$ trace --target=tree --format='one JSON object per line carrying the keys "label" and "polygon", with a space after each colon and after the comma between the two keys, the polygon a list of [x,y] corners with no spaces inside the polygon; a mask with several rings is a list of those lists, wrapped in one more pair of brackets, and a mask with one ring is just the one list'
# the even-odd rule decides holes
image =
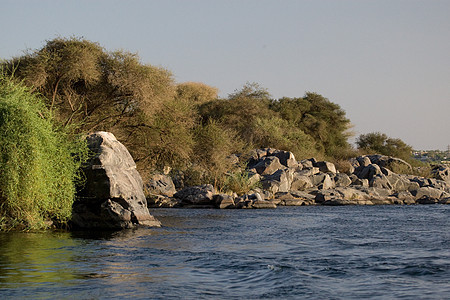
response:
{"label": "tree", "polygon": [[218,89],[207,85],[203,83],[195,82],[184,82],[186,83],[181,83],[176,86],[176,99],[183,101],[187,101],[191,103],[199,105],[209,101],[215,100],[218,96]]}
{"label": "tree", "polygon": [[341,152],[347,150],[351,147],[348,142],[350,122],[347,118],[344,112],[339,105],[330,101],[326,98],[318,94],[309,92],[302,98],[283,98],[272,101],[270,107],[275,111],[279,112],[282,118],[289,121],[308,135],[315,141],[316,150],[330,157],[332,157]]}
{"label": "tree", "polygon": [[108,52],[97,44],[86,40],[75,38],[66,39],[58,38],[47,42],[44,47],[34,52],[28,53],[21,57],[11,59],[3,64],[3,68],[10,71],[11,75],[24,80],[25,84],[45,97],[48,108],[52,111],[56,111],[56,116],[64,125],[77,124],[79,131],[89,131],[110,128],[122,122],[128,122],[129,118],[141,113],[151,115],[160,108],[162,103],[174,95],[173,81],[171,73],[163,69],[140,63],[139,58],[136,54],[122,51]]}
{"label": "tree", "polygon": [[135,54],[123,51],[108,52],[96,43],[76,38],[57,38],[46,43],[44,47],[34,52],[28,53],[23,56],[3,62],[2,66],[9,74],[21,80],[33,90],[43,95],[45,104],[61,124],[72,129],[76,133],[84,133],[101,130],[110,131],[127,146],[135,159],[142,161],[151,159],[149,148],[153,142],[149,140],[148,130],[152,128],[154,116],[164,108],[164,104],[175,97],[175,86],[171,73],[164,69],[140,63],[139,57]]}
{"label": "tree", "polygon": [[392,156],[404,159],[408,159],[411,158],[412,152],[412,147],[408,145],[400,139],[396,138],[389,138],[386,134],[378,132],[374,132],[372,133],[364,134],[360,135],[356,141],[357,146],[361,150],[370,152],[374,152],[385,155]]}

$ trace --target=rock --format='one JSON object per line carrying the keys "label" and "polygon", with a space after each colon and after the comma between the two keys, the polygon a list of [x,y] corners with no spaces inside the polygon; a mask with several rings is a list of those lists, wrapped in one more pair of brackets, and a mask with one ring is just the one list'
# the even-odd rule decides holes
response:
{"label": "rock", "polygon": [[319,168],[313,167],[309,168],[305,168],[301,170],[296,171],[295,173],[300,176],[312,176],[320,173]]}
{"label": "rock", "polygon": [[359,164],[359,166],[364,168],[365,167],[369,166],[371,163],[372,165],[372,163],[369,157],[365,156],[359,156],[361,157],[357,157],[356,159]]}
{"label": "rock", "polygon": [[381,155],[377,154],[375,155],[369,155],[367,156],[373,164],[375,164],[381,167],[383,167],[391,169],[393,165],[396,165],[402,169],[409,171],[413,170],[412,169],[411,165],[405,161],[401,159],[389,156]]}
{"label": "rock", "polygon": [[170,176],[169,176],[162,174],[153,174],[148,181],[145,186],[146,191],[151,194],[161,195],[169,197],[172,197],[176,192],[175,186]]}
{"label": "rock", "polygon": [[392,191],[388,189],[382,188],[372,187],[368,187],[370,188],[359,188],[360,191],[366,193],[369,197],[370,198],[384,198],[389,197],[392,193]]}
{"label": "rock", "polygon": [[399,191],[405,191],[416,188],[417,187],[417,183],[413,183],[403,175],[399,175],[394,173],[392,173],[386,177],[391,186],[391,189],[398,192]]}
{"label": "rock", "polygon": [[336,173],[336,169],[334,164],[330,162],[323,161],[319,161],[314,164],[314,167],[318,167],[320,172],[327,173],[331,173],[335,174]]}
{"label": "rock", "polygon": [[302,160],[300,163],[302,164],[303,168],[307,168],[310,169],[314,167],[314,165],[313,164],[317,161],[313,158],[305,160]]}
{"label": "rock", "polygon": [[323,191],[318,191],[316,195],[315,196],[315,202],[319,204],[323,204],[324,202],[329,201],[335,199],[342,199],[342,195],[338,192],[334,190],[321,190]]}
{"label": "rock", "polygon": [[324,173],[320,173],[311,177],[311,180],[314,186],[316,186],[320,189],[330,189],[335,187],[335,183],[334,182],[328,174]]}
{"label": "rock", "polygon": [[260,160],[257,164],[255,164],[253,168],[256,170],[258,174],[263,175],[270,175],[274,173],[278,170],[283,168],[278,158],[276,157],[271,156],[269,157],[265,157]]}
{"label": "rock", "polygon": [[211,206],[215,205],[213,198],[215,191],[214,187],[210,184],[206,184],[198,186],[187,187],[181,190],[174,194],[174,197],[181,200],[183,205],[211,205]]}
{"label": "rock", "polygon": [[279,201],[278,205],[283,206],[297,206],[310,205],[314,203],[314,198],[316,197],[306,192],[294,191],[289,191],[291,192],[283,193],[277,193],[275,196]]}
{"label": "rock", "polygon": [[213,196],[213,199],[215,203],[215,206],[221,209],[237,208],[236,207],[234,200],[234,197],[226,194],[218,194]]}
{"label": "rock", "polygon": [[302,175],[298,175],[301,173],[294,173],[293,180],[291,185],[290,190],[295,190],[302,191],[313,187],[313,183],[311,181],[310,177]]}
{"label": "rock", "polygon": [[443,194],[443,191],[441,190],[430,187],[422,187],[415,191],[412,191],[413,196],[417,199],[426,198],[430,199],[434,199],[438,200],[440,199],[442,194]]}
{"label": "rock", "polygon": [[[394,194],[394,196],[400,201],[405,204],[413,204],[415,203],[415,199],[413,195],[408,191],[401,191]],[[395,203],[393,204],[398,204],[396,203]]]}
{"label": "rock", "polygon": [[439,204],[450,204],[450,197],[446,197],[448,198],[444,198],[439,201]]}
{"label": "rock", "polygon": [[112,133],[104,132],[96,132],[87,137],[88,148],[95,155],[82,167],[86,178],[86,184],[78,193],[78,197],[73,205],[72,222],[75,228],[90,229],[110,229],[114,230],[133,227],[137,225],[154,226],[161,226],[160,222],[150,215],[148,210],[141,177],[137,171],[135,163],[125,146],[118,141]]}
{"label": "rock", "polygon": [[356,186],[369,187],[369,181],[366,179],[361,179],[356,176],[356,175],[352,175],[348,177],[352,180],[352,185]]}
{"label": "rock", "polygon": [[434,167],[433,166],[432,173],[431,171],[433,177],[439,180],[441,180],[447,182],[449,185],[450,183],[450,167],[449,167],[445,165],[439,165]]}
{"label": "rock", "polygon": [[260,201],[264,201],[264,200],[260,193],[256,192],[252,193],[248,193],[247,196],[248,194],[248,199],[250,199]]}
{"label": "rock", "polygon": [[339,187],[334,190],[339,196],[340,194],[342,199],[351,200],[365,200],[370,198],[370,197],[366,191],[367,190],[361,190],[349,187]]}
{"label": "rock", "polygon": [[379,168],[381,169],[382,174],[389,177],[390,176],[394,174],[395,174],[395,173],[388,169],[384,167]]}
{"label": "rock", "polygon": [[260,181],[261,177],[258,173],[250,172],[248,170],[247,175],[248,181],[250,186],[254,185]]}
{"label": "rock", "polygon": [[419,204],[425,205],[430,204],[436,204],[440,201],[438,199],[426,196],[424,196],[416,200],[416,203]]}
{"label": "rock", "polygon": [[354,171],[358,173],[354,173],[361,179],[367,179],[370,181],[374,176],[382,174],[381,169],[378,165],[374,164],[371,164],[361,169],[360,168],[362,167],[357,168],[358,169]]}
{"label": "rock", "polygon": [[270,201],[261,200],[257,200],[251,203],[251,207],[257,209],[272,209],[277,207],[274,203]]}
{"label": "rock", "polygon": [[168,208],[181,207],[181,201],[178,199],[164,196],[162,195],[150,194],[146,197],[147,199],[147,206],[150,208]]}
{"label": "rock", "polygon": [[292,181],[292,176],[294,176],[289,173],[289,170],[285,171],[286,170],[279,170],[274,173],[274,174],[266,176],[261,180],[261,182],[263,189],[268,190],[275,194],[275,193],[280,192],[288,192],[290,188]]}
{"label": "rock", "polygon": [[383,174],[379,174],[373,177],[372,178],[369,183],[369,186],[372,187],[387,189],[392,190],[392,186],[389,181],[387,177]]}
{"label": "rock", "polygon": [[282,165],[289,168],[294,168],[298,166],[298,162],[297,162],[293,153],[291,152],[279,150],[275,150],[271,155],[277,157]]}
{"label": "rock", "polygon": [[334,175],[333,179],[336,187],[346,187],[352,184],[352,181],[348,175],[343,173],[338,173]]}
{"label": "rock", "polygon": [[355,205],[362,204],[357,201],[353,200],[349,200],[337,198],[330,198],[322,203],[322,205],[329,206],[338,206],[351,205]]}

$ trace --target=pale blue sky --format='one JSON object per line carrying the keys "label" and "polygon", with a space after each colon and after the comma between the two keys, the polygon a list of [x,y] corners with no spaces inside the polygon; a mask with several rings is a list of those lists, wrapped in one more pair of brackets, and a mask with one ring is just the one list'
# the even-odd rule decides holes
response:
{"label": "pale blue sky", "polygon": [[27,49],[39,49],[48,40],[60,36],[64,37],[75,36],[97,42],[108,50],[123,49],[138,53],[144,63],[165,67],[173,72],[177,82],[200,81],[218,88],[224,97],[247,82],[256,82],[268,89],[274,98],[303,96],[306,91],[316,92],[339,104],[352,122],[356,136],[363,133],[380,131],[391,137],[400,138],[417,149],[446,149],[450,142],[450,0],[352,0],[277,0],[186,0],[171,1],[129,0],[117,1],[95,0],[86,1],[42,0],[0,0],[0,58],[5,59],[20,55]]}

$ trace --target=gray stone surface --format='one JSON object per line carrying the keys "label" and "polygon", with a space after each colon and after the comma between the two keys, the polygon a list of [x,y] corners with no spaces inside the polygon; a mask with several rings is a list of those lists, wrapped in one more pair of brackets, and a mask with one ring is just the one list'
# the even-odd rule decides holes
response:
{"label": "gray stone surface", "polygon": [[145,188],[147,192],[151,194],[162,195],[169,197],[172,197],[176,192],[175,186],[170,176],[162,174],[154,174],[150,176],[150,178],[145,185]]}
{"label": "gray stone surface", "polygon": [[160,222],[150,215],[148,210],[141,177],[137,171],[134,161],[126,148],[116,139],[112,133],[104,132],[97,132],[87,136],[88,147],[95,154],[83,168],[86,178],[86,183],[83,189],[78,192],[78,197],[73,206],[72,221],[74,227],[86,229],[116,229],[131,228],[137,225],[154,226],[161,226]]}
{"label": "gray stone surface", "polygon": [[213,200],[213,196],[215,193],[214,187],[210,184],[203,184],[205,185],[187,187],[181,190],[174,194],[174,198],[180,199],[183,205],[209,205],[214,206],[215,204]]}
{"label": "gray stone surface", "polygon": [[270,175],[274,173],[278,170],[282,168],[282,166],[278,158],[277,157],[269,156],[270,157],[265,157],[261,159],[258,163],[253,166],[257,173],[261,175]]}

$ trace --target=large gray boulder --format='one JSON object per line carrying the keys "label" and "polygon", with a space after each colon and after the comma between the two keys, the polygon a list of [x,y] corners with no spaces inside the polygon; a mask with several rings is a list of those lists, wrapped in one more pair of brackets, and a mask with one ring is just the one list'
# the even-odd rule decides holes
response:
{"label": "large gray boulder", "polygon": [[282,165],[289,168],[294,168],[298,166],[298,162],[297,162],[293,153],[288,151],[279,150],[275,150],[271,155],[277,157]]}
{"label": "large gray boulder", "polygon": [[85,229],[118,229],[131,228],[137,225],[154,226],[161,226],[160,222],[150,215],[148,210],[141,177],[136,169],[135,163],[125,146],[118,141],[112,133],[104,132],[96,132],[87,137],[88,147],[94,155],[83,168],[86,179],[86,184],[78,193],[78,197],[73,205],[72,222],[74,227]]}
{"label": "large gray boulder", "polygon": [[275,193],[280,192],[287,192],[290,190],[292,181],[293,179],[293,174],[289,169],[285,170],[279,169],[274,173],[270,175],[265,176],[261,181],[261,184],[264,190],[267,190],[275,194]]}
{"label": "large gray boulder", "polygon": [[333,174],[337,173],[336,170],[336,168],[334,164],[330,162],[324,161],[319,161],[314,164],[314,167],[318,167],[320,171],[320,172],[327,173],[333,173]]}
{"label": "large gray boulder", "polygon": [[313,184],[309,176],[301,175],[301,173],[294,173],[293,178],[293,180],[290,189],[292,190],[303,191],[313,187]]}
{"label": "large gray boulder", "polygon": [[176,193],[176,189],[171,177],[167,175],[163,174],[152,174],[149,179],[145,185],[146,191],[150,194],[161,195],[169,197],[171,197]]}
{"label": "large gray boulder", "polygon": [[352,181],[348,175],[344,173],[338,173],[334,175],[333,179],[335,182],[336,187],[346,187],[352,184]]}
{"label": "large gray boulder", "polygon": [[278,157],[273,156],[269,156],[261,159],[260,160],[257,164],[253,166],[257,173],[261,175],[270,175],[283,168],[283,167],[278,158]]}
{"label": "large gray boulder", "polygon": [[210,184],[203,184],[205,185],[187,187],[181,190],[174,194],[174,197],[181,200],[183,206],[197,205],[198,206],[215,206],[215,201],[213,201],[213,197],[215,193],[214,187]]}

